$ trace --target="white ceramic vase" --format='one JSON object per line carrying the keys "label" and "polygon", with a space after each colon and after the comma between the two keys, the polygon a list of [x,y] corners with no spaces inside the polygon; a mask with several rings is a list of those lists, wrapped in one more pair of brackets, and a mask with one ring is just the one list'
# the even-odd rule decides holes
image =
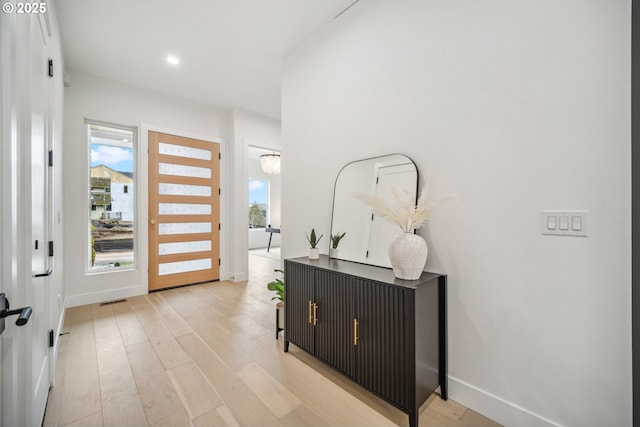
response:
{"label": "white ceramic vase", "polygon": [[281,301],[276,304],[276,306],[278,309],[278,327],[284,329],[284,324],[285,326],[284,320],[285,310],[284,303],[285,302]]}
{"label": "white ceramic vase", "polygon": [[338,258],[339,250],[338,248],[330,248],[329,251],[329,257],[332,258]]}
{"label": "white ceramic vase", "polygon": [[319,259],[319,248],[310,248],[309,251],[309,259]]}
{"label": "white ceramic vase", "polygon": [[389,257],[395,276],[400,279],[409,280],[415,280],[419,278],[423,271],[426,261],[428,253],[428,248],[425,240],[419,235],[412,233],[404,233],[394,238],[390,243],[389,248]]}

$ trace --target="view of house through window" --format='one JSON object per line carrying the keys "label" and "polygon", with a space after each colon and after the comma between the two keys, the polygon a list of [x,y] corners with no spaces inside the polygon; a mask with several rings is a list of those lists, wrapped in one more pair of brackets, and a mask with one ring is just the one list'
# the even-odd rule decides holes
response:
{"label": "view of house through window", "polygon": [[249,179],[249,228],[265,228],[269,222],[269,180],[253,179]]}
{"label": "view of house through window", "polygon": [[135,129],[87,122],[88,143],[90,148],[89,201],[89,218],[88,231],[90,235],[88,253],[90,271],[96,271],[123,268],[132,268],[134,264],[134,230],[135,208],[134,149]]}

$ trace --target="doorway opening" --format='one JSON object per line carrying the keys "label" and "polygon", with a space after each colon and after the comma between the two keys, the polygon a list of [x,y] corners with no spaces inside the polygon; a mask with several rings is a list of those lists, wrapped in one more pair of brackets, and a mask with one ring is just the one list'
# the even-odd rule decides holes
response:
{"label": "doorway opening", "polygon": [[275,168],[270,164],[264,164],[264,158],[261,163],[261,156],[274,158],[279,161],[280,151],[272,150],[249,145],[247,158],[248,184],[248,248],[250,254],[280,260],[281,195],[281,176],[279,170],[279,163]]}

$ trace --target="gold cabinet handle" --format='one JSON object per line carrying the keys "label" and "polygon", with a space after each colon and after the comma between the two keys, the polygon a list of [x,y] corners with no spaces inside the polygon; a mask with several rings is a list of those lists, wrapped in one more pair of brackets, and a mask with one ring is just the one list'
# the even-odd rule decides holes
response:
{"label": "gold cabinet handle", "polygon": [[359,323],[357,319],[354,319],[353,322],[353,327],[354,333],[353,331],[354,339],[354,346],[357,346],[359,337],[358,336],[358,329]]}
{"label": "gold cabinet handle", "polygon": [[313,306],[313,321],[314,327],[317,323],[317,307],[318,307],[317,303],[314,303]]}
{"label": "gold cabinet handle", "polygon": [[150,222],[152,225],[155,225],[156,221],[152,219]]}
{"label": "gold cabinet handle", "polygon": [[308,303],[309,307],[309,322],[311,325],[312,321],[312,302],[310,299]]}

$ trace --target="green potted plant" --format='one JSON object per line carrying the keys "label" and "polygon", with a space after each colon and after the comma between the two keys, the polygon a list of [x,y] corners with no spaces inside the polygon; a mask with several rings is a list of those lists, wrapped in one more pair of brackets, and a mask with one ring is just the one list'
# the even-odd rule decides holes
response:
{"label": "green potted plant", "polygon": [[285,289],[284,276],[284,271],[281,269],[274,269],[274,272],[282,274],[282,278],[277,277],[272,281],[267,284],[268,290],[273,291],[277,294],[271,298],[274,300],[278,300],[278,303],[276,305],[277,312],[276,335],[276,339],[279,331],[284,328],[284,293]]}
{"label": "green potted plant", "polygon": [[338,246],[340,241],[346,234],[346,232],[342,233],[330,234],[331,244],[331,246],[329,250],[329,254],[330,258],[337,258],[338,256]]}
{"label": "green potted plant", "polygon": [[319,257],[319,248],[317,248],[317,245],[323,236],[323,234],[318,237],[317,239],[315,229],[312,229],[310,235],[306,235],[308,241],[310,245],[310,248],[309,259],[318,259]]}

